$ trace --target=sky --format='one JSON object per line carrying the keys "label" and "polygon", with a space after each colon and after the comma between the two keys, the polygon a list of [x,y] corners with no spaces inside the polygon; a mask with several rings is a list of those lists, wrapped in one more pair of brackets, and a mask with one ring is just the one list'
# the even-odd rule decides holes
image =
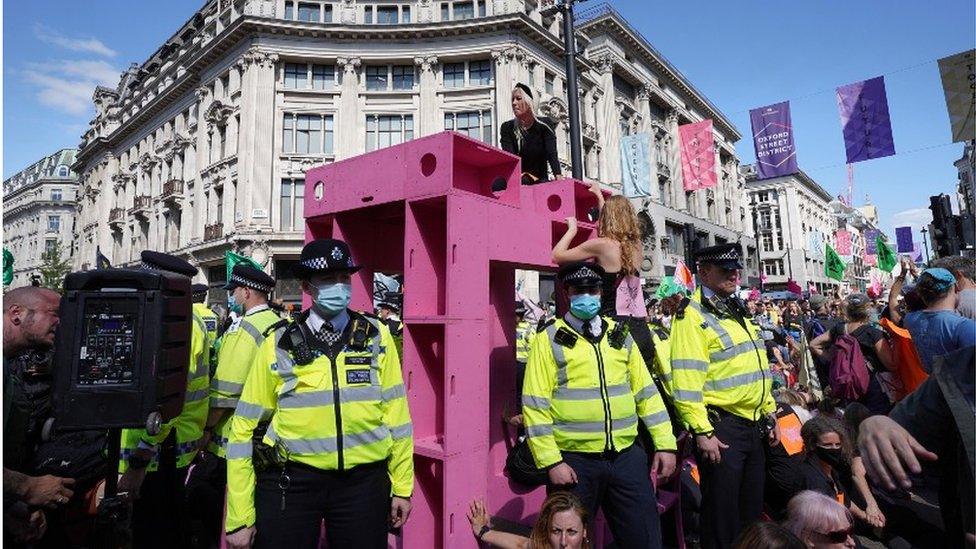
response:
{"label": "sky", "polygon": [[[748,109],[789,99],[800,167],[834,196],[847,188],[844,148],[834,89],[839,86],[884,74],[897,155],[854,164],[854,205],[864,204],[867,195],[880,212],[882,229],[893,237],[895,226],[912,225],[916,231],[930,219],[929,195],[955,192],[957,172],[952,163],[962,156],[963,145],[951,143],[948,117],[936,60],[976,46],[976,4],[970,0],[935,0],[928,2],[897,0],[822,0],[817,2],[740,0],[732,2],[658,2],[650,0],[615,0],[610,3],[735,124],[744,137],[735,145],[743,164],[754,162]],[[203,4],[203,0],[91,0],[84,2],[61,0],[7,1],[3,4],[3,173],[4,179],[59,148],[76,146],[94,113],[90,99],[96,84],[115,86],[120,72],[131,62],[143,62]],[[597,5],[595,1],[580,5],[580,10]]]}

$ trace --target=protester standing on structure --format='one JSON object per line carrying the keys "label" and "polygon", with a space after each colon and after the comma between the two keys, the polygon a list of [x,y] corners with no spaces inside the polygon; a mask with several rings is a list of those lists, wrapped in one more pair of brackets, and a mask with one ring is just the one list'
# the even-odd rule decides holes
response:
{"label": "protester standing on structure", "polygon": [[523,83],[516,84],[511,96],[511,102],[514,118],[502,124],[500,130],[500,146],[505,151],[519,156],[522,161],[522,184],[533,184],[549,180],[547,165],[552,171],[553,178],[561,177],[561,169],[558,157],[556,136],[553,129],[554,125],[550,119],[537,117],[534,97],[530,88]]}
{"label": "protester standing on structure", "polygon": [[671,339],[674,398],[679,416],[695,437],[702,490],[702,546],[708,548],[729,548],[740,530],[760,517],[762,511],[765,458],[764,443],[776,444],[778,436],[774,414],[775,404],[771,394],[772,377],[765,356],[758,326],[750,319],[744,303],[734,295],[741,268],[741,247],[737,244],[724,244],[701,249],[696,254],[700,287],[691,297],[683,300],[672,323]]}

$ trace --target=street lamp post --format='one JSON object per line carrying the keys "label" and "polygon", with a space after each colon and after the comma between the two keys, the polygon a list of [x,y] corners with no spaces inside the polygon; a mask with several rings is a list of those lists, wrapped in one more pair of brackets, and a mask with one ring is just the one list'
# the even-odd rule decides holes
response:
{"label": "street lamp post", "polygon": [[928,228],[924,227],[920,230],[923,237],[923,242],[925,250],[926,256],[926,266],[930,261],[929,252],[929,248],[927,238]]}
{"label": "street lamp post", "polygon": [[579,96],[576,63],[576,47],[574,30],[575,26],[573,8],[574,4],[586,0],[558,0],[553,7],[563,15],[563,35],[565,55],[565,66],[567,85],[567,99],[569,122],[571,158],[571,170],[573,179],[582,180],[583,175],[582,162],[581,125],[579,109]]}

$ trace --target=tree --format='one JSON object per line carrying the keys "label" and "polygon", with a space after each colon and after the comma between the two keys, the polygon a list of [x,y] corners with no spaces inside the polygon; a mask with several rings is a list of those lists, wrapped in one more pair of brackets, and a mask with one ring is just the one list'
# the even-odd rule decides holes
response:
{"label": "tree", "polygon": [[41,285],[61,293],[63,286],[65,276],[71,272],[71,267],[70,260],[62,258],[62,254],[60,240],[56,240],[53,246],[49,246],[42,255],[42,263],[38,270],[41,276]]}

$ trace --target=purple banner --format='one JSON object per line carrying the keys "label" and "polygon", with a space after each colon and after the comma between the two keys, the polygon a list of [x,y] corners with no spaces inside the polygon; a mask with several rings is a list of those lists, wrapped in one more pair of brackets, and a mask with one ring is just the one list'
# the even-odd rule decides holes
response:
{"label": "purple banner", "polygon": [[836,91],[846,149],[847,164],[894,155],[895,151],[883,76],[839,87]]}
{"label": "purple banner", "polygon": [[912,261],[919,264],[922,260],[922,250],[918,242],[913,242],[914,247],[911,256]]}
{"label": "purple banner", "polygon": [[865,254],[873,255],[877,254],[877,238],[880,232],[880,230],[870,229],[865,231]]}
{"label": "purple banner", "polygon": [[912,232],[912,228],[909,226],[895,228],[896,233],[897,249],[897,253],[910,253],[914,251]]}
{"label": "purple banner", "polygon": [[756,157],[758,176],[760,180],[779,176],[792,174],[797,172],[797,161],[792,128],[789,101],[750,110],[750,114]]}

